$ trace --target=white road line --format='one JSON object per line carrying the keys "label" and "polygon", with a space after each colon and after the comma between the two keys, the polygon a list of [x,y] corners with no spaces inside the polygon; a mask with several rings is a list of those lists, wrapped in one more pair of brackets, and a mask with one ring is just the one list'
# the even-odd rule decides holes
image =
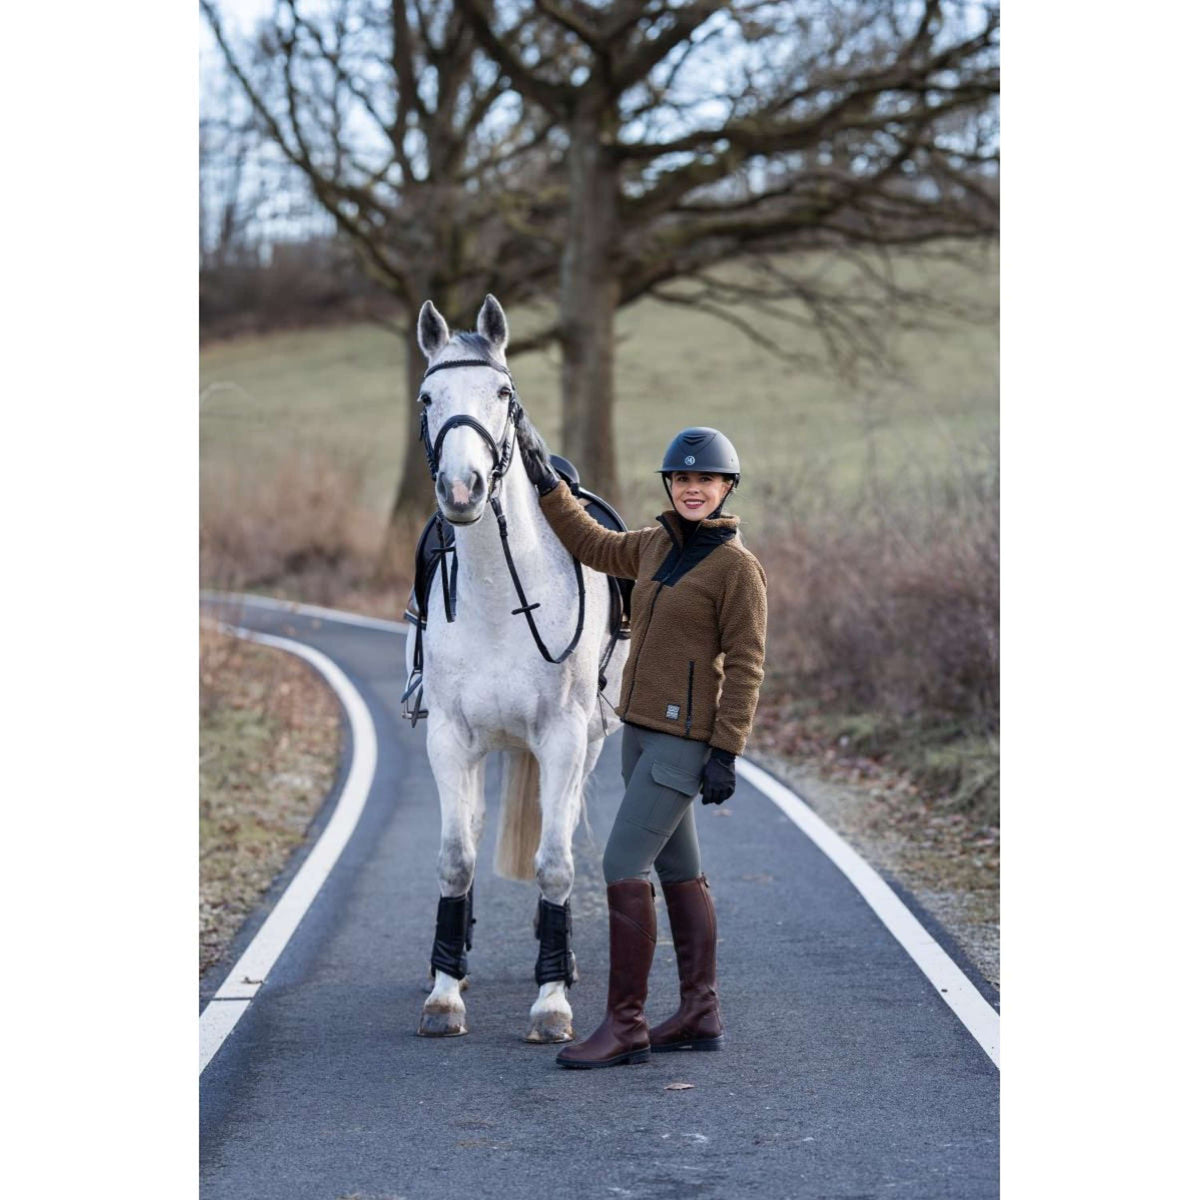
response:
{"label": "white road line", "polygon": [[794,792],[758,766],[741,757],[737,765],[739,774],[780,808],[844,874],[932,984],[932,985],[999,1069],[1000,1016],[880,876]]}
{"label": "white road line", "polygon": [[311,605],[248,594],[230,593],[201,590],[200,597],[202,601],[233,605],[242,605],[307,616],[368,628],[405,633],[411,628],[404,621],[394,621]]}
{"label": "white road line", "polygon": [[376,767],[377,747],[375,728],[365,701],[342,670],[326,655],[298,641],[257,632],[223,624],[222,629],[253,641],[288,651],[311,663],[333,688],[346,713],[352,732],[353,758],[335,810],[322,834],[264,923],[200,1016],[199,1069],[202,1073],[254,997],[318,893],[355,828],[364,807]]}

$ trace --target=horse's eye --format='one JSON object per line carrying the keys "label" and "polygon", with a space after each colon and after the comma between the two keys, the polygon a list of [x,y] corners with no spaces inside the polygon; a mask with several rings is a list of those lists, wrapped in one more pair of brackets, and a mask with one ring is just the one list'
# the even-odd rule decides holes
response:
{"label": "horse's eye", "polygon": [[427,393],[423,392],[419,394],[418,399],[419,404],[426,406],[431,405],[431,396]]}
{"label": "horse's eye", "polygon": [[498,397],[502,399],[509,400],[513,397],[513,391],[511,387],[505,385],[500,387],[498,393]]}

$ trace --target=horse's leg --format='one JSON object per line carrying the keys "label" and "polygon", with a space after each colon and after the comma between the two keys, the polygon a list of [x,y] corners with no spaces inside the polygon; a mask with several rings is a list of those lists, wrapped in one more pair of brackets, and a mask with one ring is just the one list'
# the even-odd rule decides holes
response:
{"label": "horse's leg", "polygon": [[540,890],[538,917],[539,955],[535,974],[540,991],[530,1010],[530,1026],[525,1040],[537,1043],[569,1041],[574,1036],[567,990],[574,977],[574,957],[571,947],[569,898],[575,877],[571,841],[580,811],[585,762],[588,755],[587,722],[582,716],[577,720],[563,719],[536,750],[540,769],[541,836],[534,862]]}
{"label": "horse's leg", "polygon": [[442,823],[441,842],[438,863],[440,897],[431,966],[435,984],[424,1004],[418,1030],[422,1036],[454,1036],[467,1033],[465,1006],[461,993],[465,989],[467,944],[470,939],[471,896],[483,802],[484,756],[468,759],[463,746],[448,723],[430,729],[427,742],[429,758],[438,788]]}

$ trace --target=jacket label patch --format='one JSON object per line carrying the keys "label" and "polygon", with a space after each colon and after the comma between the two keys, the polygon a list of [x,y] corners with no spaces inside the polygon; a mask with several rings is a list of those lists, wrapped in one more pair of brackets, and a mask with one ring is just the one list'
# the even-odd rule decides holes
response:
{"label": "jacket label patch", "polygon": [[666,708],[666,715],[668,719],[675,720],[679,718],[680,712],[680,706],[676,704],[669,704]]}

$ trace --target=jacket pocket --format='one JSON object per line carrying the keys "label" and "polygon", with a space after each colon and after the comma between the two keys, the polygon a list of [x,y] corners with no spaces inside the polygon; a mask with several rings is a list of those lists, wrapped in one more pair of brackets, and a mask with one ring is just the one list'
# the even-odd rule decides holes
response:
{"label": "jacket pocket", "polygon": [[690,733],[693,711],[693,691],[694,671],[695,663],[693,659],[689,661],[686,716],[685,731],[685,736]]}
{"label": "jacket pocket", "polygon": [[688,797],[694,797],[700,789],[700,779],[680,768],[669,764],[655,761],[651,765],[651,776],[656,783],[673,789]]}

